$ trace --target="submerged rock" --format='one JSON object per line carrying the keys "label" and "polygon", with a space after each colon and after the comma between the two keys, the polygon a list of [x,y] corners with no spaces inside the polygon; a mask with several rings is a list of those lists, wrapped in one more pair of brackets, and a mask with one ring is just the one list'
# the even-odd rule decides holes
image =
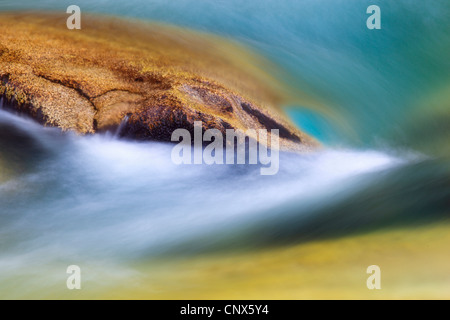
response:
{"label": "submerged rock", "polygon": [[0,95],[7,99],[14,108],[30,115],[45,125],[54,126],[84,134],[120,129],[120,135],[136,139],[170,141],[173,130],[183,128],[193,131],[193,121],[202,121],[204,129],[217,128],[224,134],[226,129],[280,129],[280,149],[299,150],[308,150],[318,143],[292,125],[277,107],[283,100],[277,82],[254,65],[263,61],[245,50],[215,37],[198,34],[172,27],[87,15],[83,15],[82,30],[67,30],[66,25],[66,15],[35,13],[7,13],[0,16]]}

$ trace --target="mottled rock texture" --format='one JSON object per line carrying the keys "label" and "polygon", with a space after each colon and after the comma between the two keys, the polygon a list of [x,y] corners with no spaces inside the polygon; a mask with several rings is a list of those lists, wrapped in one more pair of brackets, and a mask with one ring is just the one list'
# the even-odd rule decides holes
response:
{"label": "mottled rock texture", "polygon": [[223,132],[227,129],[280,129],[280,149],[297,150],[308,150],[318,144],[290,123],[278,107],[284,101],[279,84],[260,68],[266,62],[241,47],[218,38],[173,27],[83,14],[81,30],[67,30],[66,25],[67,14],[35,13],[0,13],[0,95],[9,101],[10,106],[31,116],[46,125],[87,134],[109,130],[116,130],[123,120],[128,119],[122,124],[120,135],[135,139],[169,141],[174,129],[183,128],[193,131],[193,121],[203,121],[204,129],[215,128]]}

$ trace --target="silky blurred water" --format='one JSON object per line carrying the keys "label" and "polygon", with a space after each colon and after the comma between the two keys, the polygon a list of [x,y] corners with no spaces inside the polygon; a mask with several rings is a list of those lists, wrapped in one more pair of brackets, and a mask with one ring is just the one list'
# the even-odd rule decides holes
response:
{"label": "silky blurred water", "polygon": [[[450,47],[450,6],[447,0],[421,1],[400,0],[396,1],[386,0],[361,1],[357,0],[321,0],[241,1],[175,0],[92,1],[78,0],[77,4],[82,10],[165,22],[221,35],[249,46],[276,62],[286,72],[281,76],[296,90],[311,94],[327,106],[326,110],[319,111],[307,103],[293,106],[298,108],[292,117],[306,127],[318,128],[324,141],[335,144],[376,145],[381,138],[410,145],[415,143],[401,136],[405,126],[416,128],[415,122],[421,120],[422,115],[435,112],[431,108],[448,109],[448,98],[441,95],[448,91],[450,68],[448,54]],[[16,1],[4,0],[0,5],[0,10],[29,9],[65,10],[74,1]],[[381,8],[382,30],[369,30],[366,26],[366,10],[369,5],[377,5]],[[433,117],[426,125],[428,130],[435,130],[449,137],[447,128],[428,128],[438,123]],[[438,95],[443,101],[432,107],[428,102]],[[312,117],[308,112],[311,108],[315,112]]]}
{"label": "silky blurred water", "polygon": [[[270,59],[279,69],[277,75],[293,93],[306,92],[315,99],[284,106],[292,120],[324,143],[326,148],[306,155],[281,154],[279,174],[272,176],[259,176],[259,166],[196,166],[175,166],[170,159],[171,145],[153,142],[140,143],[116,139],[113,135],[81,137],[52,128],[44,128],[29,119],[1,110],[0,115],[0,262],[1,269],[0,282],[5,284],[22,268],[55,262],[65,264],[107,260],[121,266],[162,255],[176,256],[223,250],[235,251],[321,239],[395,226],[423,225],[448,219],[450,204],[449,126],[450,50],[450,3],[446,1],[338,1],[334,0],[270,1],[135,1],[93,1],[78,0],[76,4],[86,11],[160,21],[219,35],[247,46]],[[72,1],[4,1],[0,2],[0,10],[50,9],[63,11]],[[382,30],[366,29],[366,7],[371,4],[379,4],[382,14]]]}
{"label": "silky blurred water", "polygon": [[[420,159],[419,154],[403,158],[378,151],[325,150],[306,155],[282,154],[280,161],[280,172],[274,176],[261,176],[258,165],[174,165],[171,160],[172,145],[154,142],[140,143],[116,139],[108,135],[85,137],[61,133],[58,129],[44,128],[32,121],[0,110],[2,153],[8,162],[12,162],[13,176],[1,185],[2,231],[5,252],[11,250],[17,255],[17,246],[27,243],[32,248],[56,247],[60,254],[71,255],[81,253],[94,256],[103,255],[135,256],[156,254],[180,246],[185,250],[194,252],[233,237],[245,225],[252,226],[272,218],[285,218],[285,203],[294,198],[299,215],[323,205],[321,198],[329,198],[332,203],[360,183],[355,177],[366,173],[399,166]],[[209,236],[207,243],[190,246],[185,243]],[[349,184],[337,193],[333,189],[345,181]],[[245,247],[247,243],[238,241],[236,245]]]}

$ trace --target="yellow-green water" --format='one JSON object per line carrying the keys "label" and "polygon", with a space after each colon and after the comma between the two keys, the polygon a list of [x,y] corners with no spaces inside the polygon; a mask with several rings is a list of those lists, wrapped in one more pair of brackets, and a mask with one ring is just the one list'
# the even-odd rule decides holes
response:
{"label": "yellow-green water", "polygon": [[[141,144],[112,140],[108,137],[76,137],[40,127],[0,111],[0,178],[8,170],[8,179],[0,183],[0,298],[69,298],[242,299],[361,298],[450,299],[450,235],[448,222],[450,191],[448,111],[450,27],[448,1],[378,0],[382,13],[382,29],[375,31],[365,28],[367,4],[361,1],[237,1],[117,1],[111,6],[80,0],[81,10],[129,16],[166,22],[223,36],[257,50],[283,71],[276,75],[293,94],[304,92],[315,99],[294,100],[292,119],[301,127],[308,129],[330,146],[319,152],[303,156],[281,155],[280,172],[275,178],[261,178],[249,167],[175,167],[170,161],[170,146],[156,143]],[[64,2],[49,0],[20,2],[7,0],[0,3],[0,11],[32,8],[66,10]],[[80,265],[82,290],[68,291],[66,268],[72,264]],[[366,268],[375,264],[381,267],[381,290],[368,290]]]}
{"label": "yellow-green water", "polygon": [[[253,252],[221,254],[211,254],[181,259],[171,259],[140,263],[129,267],[127,271],[108,268],[106,263],[100,268],[88,265],[82,274],[87,280],[83,282],[81,290],[68,291],[65,287],[64,277],[54,278],[54,283],[48,283],[48,279],[40,279],[37,271],[32,282],[34,294],[26,294],[24,298],[89,299],[291,299],[450,299],[450,256],[447,251],[450,240],[450,222],[445,221],[441,223],[413,228],[399,228],[327,240],[316,241],[284,247],[275,247]],[[381,268],[381,290],[369,290],[366,285],[366,281],[369,276],[366,272],[367,267],[374,264]],[[24,280],[19,277],[14,279],[20,285],[25,285]],[[1,288],[2,295],[8,295],[7,289]],[[53,292],[48,290],[51,285]]]}

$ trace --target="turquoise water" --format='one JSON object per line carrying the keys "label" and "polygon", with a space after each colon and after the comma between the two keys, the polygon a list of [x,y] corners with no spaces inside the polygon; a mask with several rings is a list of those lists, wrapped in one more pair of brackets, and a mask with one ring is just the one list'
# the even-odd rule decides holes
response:
{"label": "turquoise water", "polygon": [[[326,145],[325,149],[306,155],[281,154],[280,173],[272,177],[260,177],[258,168],[250,166],[199,166],[177,167],[170,162],[171,145],[153,142],[141,143],[118,140],[110,136],[80,137],[51,128],[43,128],[31,120],[0,110],[0,158],[10,171],[8,181],[0,183],[0,285],[25,274],[45,277],[48,264],[113,264],[131,272],[130,264],[162,254],[175,256],[206,251],[253,249],[262,246],[293,243],[394,226],[414,225],[447,220],[450,206],[450,167],[449,163],[450,83],[450,1],[339,1],[335,0],[229,1],[94,1],[78,0],[82,10],[165,22],[220,35],[249,47],[268,58],[279,67],[276,74],[295,95],[308,94],[314,98],[284,106],[293,121]],[[7,1],[0,2],[0,10],[50,9],[63,11],[73,1]],[[380,5],[382,15],[382,30],[366,29],[366,7],[372,4]],[[15,298],[31,289],[22,281],[22,286],[13,290]]]}
{"label": "turquoise water", "polygon": [[[325,0],[237,1],[182,0],[174,1],[157,0],[109,1],[91,1],[81,0],[76,2],[82,10],[165,22],[221,35],[249,46],[268,57],[282,68],[283,72],[279,75],[296,91],[311,94],[327,106],[326,110],[319,111],[314,106],[301,104],[296,107],[306,108],[303,116],[294,118],[300,126],[311,127],[310,118],[324,118],[323,123],[331,123],[319,129],[327,132],[328,143],[361,146],[375,146],[381,139],[394,143],[399,142],[409,144],[413,142],[399,138],[405,125],[410,125],[411,111],[419,109],[419,119],[422,113],[433,113],[427,101],[447,90],[450,84],[450,66],[448,56],[450,49],[450,3],[444,0],[424,1],[401,0],[395,1]],[[32,8],[59,10],[65,10],[71,1],[7,1],[0,3],[0,9],[6,10]],[[381,8],[382,30],[370,30],[366,28],[366,8],[373,3]],[[449,137],[445,128],[433,128],[441,131]],[[449,109],[447,99],[442,107]],[[428,127],[436,123],[432,120]],[[314,114],[310,117],[311,109]]]}

